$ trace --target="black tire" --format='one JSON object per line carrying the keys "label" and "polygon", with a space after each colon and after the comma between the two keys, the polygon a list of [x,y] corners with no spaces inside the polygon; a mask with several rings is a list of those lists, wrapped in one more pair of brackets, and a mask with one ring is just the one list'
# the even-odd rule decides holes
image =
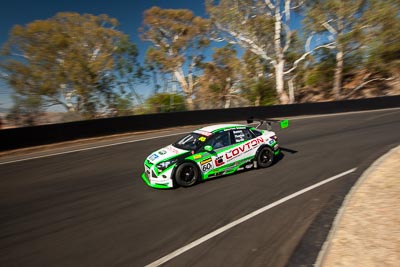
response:
{"label": "black tire", "polygon": [[184,162],[177,167],[175,174],[175,180],[177,184],[184,187],[188,187],[194,185],[197,181],[199,177],[199,170],[196,165],[190,162]]}
{"label": "black tire", "polygon": [[274,154],[272,150],[268,147],[266,146],[262,148],[257,155],[257,163],[259,167],[264,168],[268,167],[272,165],[274,161]]}

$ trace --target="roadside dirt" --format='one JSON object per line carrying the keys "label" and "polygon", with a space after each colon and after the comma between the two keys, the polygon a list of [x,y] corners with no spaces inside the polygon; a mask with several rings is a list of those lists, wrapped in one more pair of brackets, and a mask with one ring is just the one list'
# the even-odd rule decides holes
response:
{"label": "roadside dirt", "polygon": [[388,153],[375,162],[363,175],[347,197],[335,220],[334,225],[324,246],[317,261],[316,266],[327,267],[336,266],[361,266],[365,267],[374,266],[400,266],[400,146]]}

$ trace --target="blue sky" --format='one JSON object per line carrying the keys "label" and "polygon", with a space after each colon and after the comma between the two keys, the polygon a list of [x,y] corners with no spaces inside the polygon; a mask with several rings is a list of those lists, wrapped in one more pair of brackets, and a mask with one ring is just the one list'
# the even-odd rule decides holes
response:
{"label": "blue sky", "polygon": [[[140,56],[142,59],[147,49],[148,43],[140,40],[138,30],[142,22],[142,15],[145,10],[154,6],[158,6],[164,8],[180,8],[189,9],[199,16],[205,17],[206,14],[203,0],[129,0],[67,0],[63,1],[57,0],[38,0],[34,1],[22,0],[14,0],[2,5],[0,12],[0,46],[8,39],[9,32],[15,24],[24,25],[36,20],[44,20],[52,17],[59,12],[76,12],[82,14],[87,13],[96,15],[105,14],[117,19],[120,23],[119,30],[129,35],[139,48]],[[12,104],[10,97],[11,90],[0,80],[0,108],[9,108]],[[141,90],[147,90],[146,88]]]}

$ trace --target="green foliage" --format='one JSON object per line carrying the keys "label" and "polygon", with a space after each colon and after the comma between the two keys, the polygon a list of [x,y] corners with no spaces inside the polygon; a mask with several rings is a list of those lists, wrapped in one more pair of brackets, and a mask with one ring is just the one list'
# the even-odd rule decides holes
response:
{"label": "green foliage", "polygon": [[42,104],[41,102],[41,98],[35,95],[26,96],[26,97],[17,96],[13,96],[14,104],[7,114],[6,119],[11,122],[15,125],[20,126],[33,126],[37,124],[43,113],[41,108]]}
{"label": "green foliage", "polygon": [[[282,104],[289,103],[289,98],[285,88],[285,79],[290,79],[298,65],[291,56],[295,55],[293,45],[297,46],[295,38],[296,33],[290,29],[292,15],[300,10],[306,1],[295,0],[275,1],[224,0],[206,0],[206,7],[214,26],[218,36],[231,43],[235,43],[261,57],[267,62],[274,71],[275,77],[277,96]],[[305,58],[299,57],[300,62]]]}
{"label": "green foliage", "polygon": [[5,80],[15,91],[16,95],[25,98],[34,95],[40,99],[43,109],[55,105],[61,105],[71,112],[79,112],[88,117],[94,117],[98,111],[103,109],[107,106],[112,95],[118,93],[115,89],[125,87],[140,76],[136,62],[137,54],[136,46],[130,42],[127,36],[114,28],[118,25],[117,20],[104,15],[95,16],[88,14],[81,15],[76,13],[59,13],[47,20],[38,20],[23,26],[16,25],[12,30],[9,39],[3,48],[2,54],[7,58],[1,63],[0,68],[6,73]]}
{"label": "green foliage", "polygon": [[328,49],[320,49],[315,56],[316,60],[313,64],[310,64],[305,72],[304,78],[304,82],[306,86],[327,90],[331,88],[333,80],[336,63],[334,54],[332,50]]}
{"label": "green foliage", "polygon": [[112,116],[123,116],[134,115],[134,109],[132,100],[132,96],[128,94],[127,96],[114,95],[112,100],[109,106],[111,111]]}
{"label": "green foliage", "polygon": [[147,99],[146,104],[149,108],[149,112],[152,113],[173,112],[178,111],[182,111],[186,110],[184,98],[180,95],[176,94],[162,93],[157,94],[153,95]]}
{"label": "green foliage", "polygon": [[242,59],[241,70],[241,81],[240,83],[241,93],[251,104],[256,106],[265,105],[270,105],[277,104],[277,96],[275,88],[274,79],[271,77],[269,77],[270,70],[270,66],[265,60],[251,52],[247,50],[243,55]]}
{"label": "green foliage", "polygon": [[400,5],[399,1],[389,0],[371,0],[370,7],[366,12],[365,23],[371,25],[366,32],[365,45],[365,52],[367,55],[366,66],[371,72],[380,73],[384,76],[392,74],[399,71],[400,67]]}
{"label": "green foliage", "polygon": [[252,80],[248,80],[242,83],[241,86],[242,94],[252,103],[256,106],[262,106],[273,105],[278,103],[277,98],[274,82],[275,80],[262,77],[262,78]]}
{"label": "green foliage", "polygon": [[[147,65],[154,69],[158,69],[165,73],[172,73],[176,78],[181,87],[185,97],[188,109],[194,108],[192,99],[196,82],[194,72],[198,67],[204,56],[201,50],[209,45],[209,39],[207,35],[209,31],[209,20],[194,16],[192,11],[184,9],[162,9],[158,7],[152,7],[144,12],[143,26],[139,29],[142,33],[142,39],[153,43],[154,47],[149,48],[146,55],[146,61],[152,63]],[[187,68],[183,68],[186,63]]]}
{"label": "green foliage", "polygon": [[150,48],[147,52],[147,60],[155,62],[164,72],[170,72],[180,68],[187,58],[185,56],[190,49],[195,50],[208,46],[209,40],[206,36],[209,29],[208,21],[199,17],[194,16],[193,11],[182,9],[162,9],[158,7],[153,7],[144,12],[143,26],[140,28],[141,36],[143,40],[151,41],[155,46]]}
{"label": "green foliage", "polygon": [[212,55],[213,61],[202,64],[204,71],[201,80],[201,85],[203,89],[198,96],[201,100],[197,101],[203,106],[205,101],[211,101],[215,107],[229,107],[231,98],[235,96],[234,88],[234,84],[238,82],[240,78],[240,61],[236,55],[236,51],[232,45],[227,45],[223,47],[214,49],[214,54]]}
{"label": "green foliage", "polygon": [[268,55],[274,58],[275,49],[273,45],[274,41],[275,27],[275,23],[273,13],[263,1],[233,0],[206,0],[206,8],[211,20],[213,27],[214,35],[222,38],[229,42],[238,44],[245,49],[258,48],[251,51],[254,52],[257,50],[258,55]]}
{"label": "green foliage", "polygon": [[[398,30],[400,27],[400,2],[396,0],[356,0],[352,1],[336,0],[321,0],[319,1],[309,2],[309,8],[306,14],[304,22],[306,26],[306,30],[310,32],[314,31],[318,33],[329,33],[336,39],[336,55],[335,80],[333,90],[336,98],[340,97],[340,91],[342,86],[350,90],[354,89],[358,90],[371,81],[381,81],[391,79],[399,72],[400,64],[400,34]],[[314,69],[308,82],[316,79],[312,78],[322,74]],[[352,91],[343,95],[349,95],[354,92]]]}
{"label": "green foliage", "polygon": [[246,50],[242,57],[242,62],[243,64],[241,68],[242,76],[245,79],[252,79],[252,78],[264,76],[272,72],[273,72],[273,70],[268,62],[261,57],[255,54],[249,50]]}

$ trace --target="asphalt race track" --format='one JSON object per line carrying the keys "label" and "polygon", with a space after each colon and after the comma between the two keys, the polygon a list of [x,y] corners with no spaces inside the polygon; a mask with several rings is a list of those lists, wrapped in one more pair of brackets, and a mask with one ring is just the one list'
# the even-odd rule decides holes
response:
{"label": "asphalt race track", "polygon": [[[149,153],[176,140],[180,135],[150,139],[158,133],[146,133],[146,140],[27,160],[5,163],[10,159],[6,157],[0,158],[0,266],[145,266],[182,247],[254,211],[316,183],[353,168],[357,170],[336,180],[302,194],[264,212],[216,236],[169,260],[164,266],[286,266],[312,265],[329,228],[336,210],[344,196],[364,170],[377,158],[400,143],[400,109],[386,110],[291,119],[289,129],[277,130],[280,144],[284,149],[284,157],[270,168],[252,170],[204,182],[189,188],[180,188],[172,190],[158,190],[147,187],[140,177],[143,170],[143,161]],[[142,135],[133,135],[131,140],[144,139]],[[178,133],[182,128],[169,133]]]}

